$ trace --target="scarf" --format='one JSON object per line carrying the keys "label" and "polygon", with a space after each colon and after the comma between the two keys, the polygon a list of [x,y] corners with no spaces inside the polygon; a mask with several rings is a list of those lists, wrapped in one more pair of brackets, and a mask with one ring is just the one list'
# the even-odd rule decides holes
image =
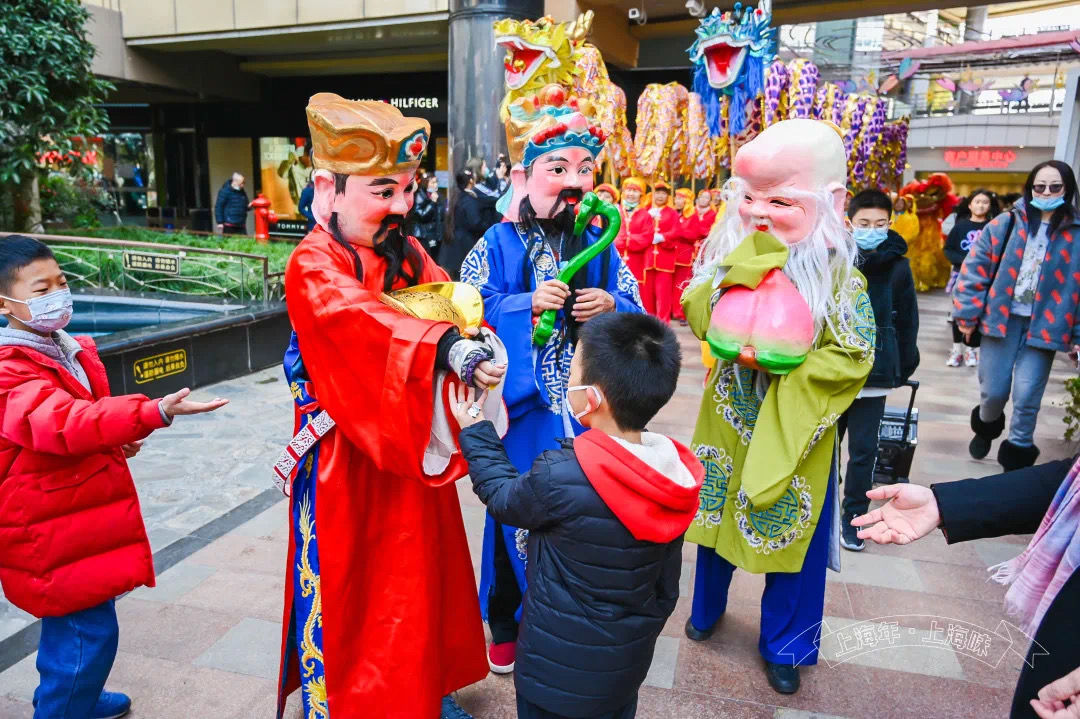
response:
{"label": "scarf", "polygon": [[1080,470],[1080,458],[1078,458],[1058,490],[1036,533],[1025,550],[1016,558],[988,568],[995,582],[1011,585],[1005,596],[1005,604],[1008,614],[1025,622],[1024,629],[1029,635],[1034,635],[1049,607],[1065,583],[1080,565]]}

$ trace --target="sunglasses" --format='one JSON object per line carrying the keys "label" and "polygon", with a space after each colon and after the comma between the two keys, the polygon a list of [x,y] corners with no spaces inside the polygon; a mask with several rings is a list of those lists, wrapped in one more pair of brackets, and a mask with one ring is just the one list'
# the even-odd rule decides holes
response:
{"label": "sunglasses", "polygon": [[1050,184],[1036,183],[1038,184],[1033,184],[1032,189],[1034,193],[1043,194],[1048,192],[1053,193],[1061,192],[1064,187],[1064,183],[1056,183]]}

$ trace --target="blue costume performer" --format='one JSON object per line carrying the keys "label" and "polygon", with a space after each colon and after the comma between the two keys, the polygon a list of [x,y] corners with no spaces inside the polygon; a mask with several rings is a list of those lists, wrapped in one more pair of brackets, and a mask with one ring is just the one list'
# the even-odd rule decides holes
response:
{"label": "blue costume performer", "polygon": [[[597,242],[601,234],[601,227],[591,226],[579,237],[573,235],[574,210],[584,193],[592,189],[595,157],[603,146],[603,134],[592,124],[592,109],[587,100],[562,97],[557,104],[535,103],[530,95],[512,104],[506,124],[512,163],[511,188],[501,208],[509,221],[491,227],[468,254],[461,268],[461,280],[478,288],[484,298],[485,318],[506,345],[509,361],[503,396],[509,410],[510,428],[504,442],[512,463],[524,473],[542,451],[557,448],[559,438],[572,437],[582,428],[570,414],[566,400],[566,387],[578,323],[605,311],[643,312],[636,280],[611,246],[579,271],[568,288],[556,280],[561,267],[584,247]],[[491,628],[493,641],[488,663],[495,672],[511,672],[521,598],[525,588],[527,532],[508,526],[500,526],[488,515],[485,530],[480,591],[481,609]],[[542,347],[533,346],[532,335],[535,317],[545,309],[559,309],[554,334]]]}

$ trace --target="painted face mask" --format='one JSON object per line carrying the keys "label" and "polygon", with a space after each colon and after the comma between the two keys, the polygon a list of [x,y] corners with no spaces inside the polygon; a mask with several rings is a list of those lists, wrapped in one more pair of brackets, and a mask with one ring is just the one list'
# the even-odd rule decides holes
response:
{"label": "painted face mask", "polygon": [[3,299],[28,305],[31,315],[31,319],[22,323],[36,331],[44,333],[50,333],[64,328],[69,322],[73,313],[73,300],[70,290],[65,288],[39,297],[35,297],[24,301],[0,295]]}
{"label": "painted face mask", "polygon": [[1038,197],[1033,197],[1031,201],[1031,205],[1042,211],[1046,212],[1055,210],[1064,204],[1064,196],[1058,196],[1058,197],[1046,199]]}
{"label": "painted face mask", "polygon": [[857,227],[853,229],[853,236],[856,243],[859,248],[866,251],[872,251],[882,244],[888,236],[888,228],[871,228]]}
{"label": "painted face mask", "polygon": [[571,386],[567,388],[567,395],[575,391],[592,391],[596,402],[596,407],[590,409],[586,402],[586,408],[580,412],[576,412],[573,416],[575,420],[579,420],[586,415],[598,408],[603,401],[603,395],[598,387],[591,385],[580,385],[576,386]]}

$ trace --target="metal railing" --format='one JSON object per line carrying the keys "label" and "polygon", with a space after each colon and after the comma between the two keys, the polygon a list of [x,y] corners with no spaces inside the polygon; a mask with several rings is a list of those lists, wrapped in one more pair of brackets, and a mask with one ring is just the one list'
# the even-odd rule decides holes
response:
{"label": "metal railing", "polygon": [[[269,273],[269,258],[263,255],[169,244],[63,235],[19,233],[38,239],[50,247],[73,288],[107,289],[128,292],[151,292],[177,296],[208,298],[214,297],[245,302],[271,302],[284,298],[283,273]],[[16,233],[0,232],[0,238]]]}

